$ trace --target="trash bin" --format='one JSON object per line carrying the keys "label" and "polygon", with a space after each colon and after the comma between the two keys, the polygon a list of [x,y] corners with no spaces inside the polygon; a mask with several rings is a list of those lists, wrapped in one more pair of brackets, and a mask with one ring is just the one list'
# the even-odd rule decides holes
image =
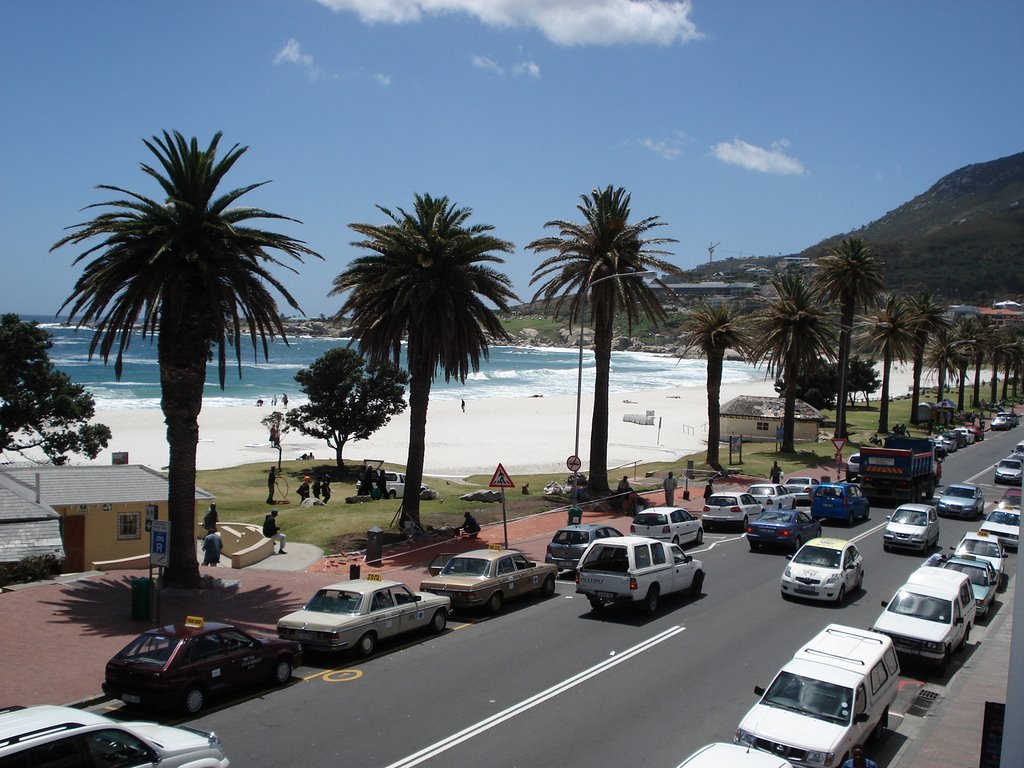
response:
{"label": "trash bin", "polygon": [[371,500],[377,500],[381,499],[381,492],[379,488],[373,487],[370,492]]}
{"label": "trash bin", "polygon": [[568,525],[576,525],[581,523],[582,519],[582,510],[578,507],[572,506],[568,508]]}
{"label": "trash bin", "polygon": [[375,526],[367,530],[366,561],[368,565],[379,565],[382,557],[383,537],[384,531],[379,526]]}
{"label": "trash bin", "polygon": [[142,621],[151,621],[151,601],[152,579],[147,577],[133,577],[131,580],[131,616],[133,620]]}
{"label": "trash bin", "polygon": [[349,580],[358,580],[360,577],[360,566],[356,563],[352,563],[349,567]]}

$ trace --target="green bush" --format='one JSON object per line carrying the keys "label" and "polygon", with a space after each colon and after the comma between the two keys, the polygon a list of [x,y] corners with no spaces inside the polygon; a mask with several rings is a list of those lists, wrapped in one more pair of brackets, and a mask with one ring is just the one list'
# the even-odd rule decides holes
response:
{"label": "green bush", "polygon": [[17,562],[0,564],[0,587],[6,586],[10,584],[26,583],[48,579],[60,573],[60,562],[53,554],[26,557]]}

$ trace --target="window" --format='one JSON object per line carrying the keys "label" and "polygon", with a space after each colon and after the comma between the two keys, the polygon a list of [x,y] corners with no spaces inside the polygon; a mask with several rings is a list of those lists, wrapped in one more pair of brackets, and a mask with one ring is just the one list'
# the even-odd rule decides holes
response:
{"label": "window", "polygon": [[499,560],[497,570],[497,576],[505,575],[515,573],[515,567],[511,557],[504,557]]}
{"label": "window", "polygon": [[148,746],[132,735],[124,731],[112,729],[87,733],[84,738],[96,768],[128,768],[158,762],[160,758]]}
{"label": "window", "polygon": [[[646,545],[636,546],[634,552],[634,556],[637,569],[651,566],[651,559],[649,547]],[[663,554],[661,558],[665,558]]]}
{"label": "window", "polygon": [[871,687],[873,695],[876,695],[884,683],[889,679],[889,675],[883,663],[880,662],[874,666],[871,672]]}
{"label": "window", "polygon": [[660,543],[651,545],[653,560],[655,564],[662,565],[666,563],[666,558],[663,545]]}
{"label": "window", "polygon": [[755,425],[756,430],[765,432],[769,431],[769,423],[766,421],[757,421]]}
{"label": "window", "polygon": [[117,536],[118,540],[141,539],[141,512],[123,512],[118,514],[117,521]]}
{"label": "window", "polygon": [[386,610],[394,607],[393,599],[390,591],[386,589],[375,593],[372,600],[371,611]]}

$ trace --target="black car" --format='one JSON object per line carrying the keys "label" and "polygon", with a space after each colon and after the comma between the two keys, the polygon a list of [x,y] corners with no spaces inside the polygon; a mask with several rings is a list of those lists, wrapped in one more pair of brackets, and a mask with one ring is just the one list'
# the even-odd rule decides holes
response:
{"label": "black car", "polygon": [[546,548],[545,562],[557,565],[560,570],[575,570],[584,551],[592,541],[602,538],[623,536],[618,530],[610,526],[592,523],[586,523],[567,526],[557,531]]}
{"label": "black car", "polygon": [[302,652],[300,643],[282,639],[253,636],[233,626],[194,619],[182,624],[168,625],[148,630],[137,637],[107,663],[102,689],[106,695],[141,708],[160,709],[179,706],[191,715],[200,712],[210,695],[224,694],[257,684],[283,685],[291,678],[293,669],[301,664]]}

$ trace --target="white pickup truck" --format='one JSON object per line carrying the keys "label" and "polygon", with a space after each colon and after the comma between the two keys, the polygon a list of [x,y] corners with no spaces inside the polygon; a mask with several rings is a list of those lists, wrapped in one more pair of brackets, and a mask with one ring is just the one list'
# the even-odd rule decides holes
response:
{"label": "white pickup truck", "polygon": [[638,536],[599,538],[590,544],[580,559],[576,578],[577,592],[587,597],[593,610],[600,610],[606,605],[617,603],[636,603],[649,615],[657,611],[660,596],[687,591],[694,596],[701,594],[704,578],[702,563],[684,552],[678,545]]}

